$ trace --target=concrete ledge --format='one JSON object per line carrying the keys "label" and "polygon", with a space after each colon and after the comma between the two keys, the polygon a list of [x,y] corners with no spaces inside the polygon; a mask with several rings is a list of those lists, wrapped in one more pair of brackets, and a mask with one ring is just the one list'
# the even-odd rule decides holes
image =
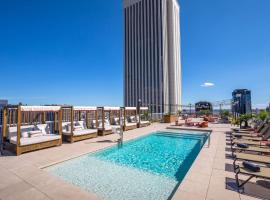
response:
{"label": "concrete ledge", "polygon": [[166,128],[167,129],[182,130],[201,131],[207,132],[211,132],[214,130],[207,128],[202,128],[190,127],[186,127],[172,126],[172,125]]}

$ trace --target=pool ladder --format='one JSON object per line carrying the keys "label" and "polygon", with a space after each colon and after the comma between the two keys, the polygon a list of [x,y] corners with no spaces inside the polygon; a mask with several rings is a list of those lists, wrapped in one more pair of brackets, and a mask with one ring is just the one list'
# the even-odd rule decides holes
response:
{"label": "pool ladder", "polygon": [[117,141],[118,145],[118,148],[122,148],[123,146],[123,128],[121,127],[116,129],[116,133],[119,134],[120,137],[119,138]]}

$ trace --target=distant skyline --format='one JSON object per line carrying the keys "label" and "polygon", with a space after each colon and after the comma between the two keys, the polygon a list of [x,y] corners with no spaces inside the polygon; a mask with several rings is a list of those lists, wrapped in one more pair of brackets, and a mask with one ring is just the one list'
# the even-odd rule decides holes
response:
{"label": "distant skyline", "polygon": [[[1,77],[0,98],[8,99],[10,103],[44,104],[51,103],[56,103],[80,105],[123,105],[123,19],[122,0],[104,2],[96,0],[63,1],[65,0],[29,1],[12,0],[0,2],[0,65]],[[269,105],[270,99],[269,81],[270,75],[270,20],[270,0],[264,0],[219,0],[180,0],[181,14],[181,20],[182,82],[183,104],[194,103],[201,100],[216,101],[231,98],[232,90],[240,88],[246,88],[252,90],[252,103],[257,107],[265,107]]]}

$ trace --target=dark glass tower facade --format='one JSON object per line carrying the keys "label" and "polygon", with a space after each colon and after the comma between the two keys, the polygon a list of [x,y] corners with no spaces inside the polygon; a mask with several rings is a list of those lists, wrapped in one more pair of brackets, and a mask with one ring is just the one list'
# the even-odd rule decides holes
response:
{"label": "dark glass tower facade", "polygon": [[233,91],[232,96],[232,111],[233,113],[242,114],[248,114],[252,113],[251,95],[251,91],[246,89],[237,89]]}

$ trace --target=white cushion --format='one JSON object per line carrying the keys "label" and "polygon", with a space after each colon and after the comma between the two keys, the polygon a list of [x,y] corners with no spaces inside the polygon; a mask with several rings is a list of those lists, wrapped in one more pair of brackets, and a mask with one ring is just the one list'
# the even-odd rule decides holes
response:
{"label": "white cushion", "polygon": [[128,122],[135,123],[136,121],[136,117],[135,116],[131,116],[129,117],[130,121]]}
{"label": "white cushion", "polygon": [[110,128],[115,129],[120,128],[120,125],[111,125]]}
{"label": "white cushion", "polygon": [[41,133],[37,133],[30,136],[31,138],[35,137],[39,137],[44,135],[44,134],[40,132]]}
{"label": "white cushion", "polygon": [[36,126],[38,129],[39,130],[43,133],[45,133],[43,134],[49,133],[48,126],[47,124],[37,124]]}
{"label": "white cushion", "polygon": [[110,126],[110,121],[107,119],[105,119],[105,123],[104,121],[105,126]]}
{"label": "white cushion", "polygon": [[79,125],[84,129],[87,129],[86,122],[84,121],[78,121]]}
{"label": "white cushion", "polygon": [[111,125],[109,126],[104,126],[104,129],[101,127],[98,128],[98,130],[103,130],[107,131],[112,130],[112,126]]}
{"label": "white cushion", "polygon": [[72,124],[69,122],[62,122],[62,129],[63,131],[67,131],[67,128],[69,124]]}
{"label": "white cushion", "polygon": [[114,118],[114,125],[119,125],[120,123],[120,122],[119,118]]}
{"label": "white cushion", "polygon": [[[29,131],[33,131],[35,127],[34,125],[27,125],[25,126],[21,126],[21,137],[24,136],[26,136],[26,132],[28,134]],[[17,138],[17,126],[13,127],[9,127],[8,130],[8,138],[10,141],[11,137],[15,137],[16,136]]]}
{"label": "white cushion", "polygon": [[75,126],[74,129],[74,131],[83,130],[85,130],[80,126]]}
{"label": "white cushion", "polygon": [[96,128],[96,120],[92,120],[91,126],[92,128]]}
{"label": "white cushion", "polygon": [[[76,136],[81,135],[85,135],[95,133],[97,132],[97,129],[80,129],[82,130],[77,130],[73,131],[73,134]],[[63,132],[64,135],[71,135],[71,133],[69,132]]]}
{"label": "white cushion", "polygon": [[126,126],[133,126],[137,125],[137,123],[126,123]]}
{"label": "white cushion", "polygon": [[[42,134],[44,135],[37,137],[25,138],[21,138],[20,140],[21,146],[23,146],[31,144],[35,144],[43,142],[50,141],[54,140],[61,139],[61,136],[60,135],[52,134],[44,134],[46,135]],[[17,136],[13,136],[12,138],[11,136],[10,142],[13,144],[17,144]]]}
{"label": "white cushion", "polygon": [[28,138],[29,137],[29,133],[27,132],[22,132],[21,135],[22,138]]}
{"label": "white cushion", "polygon": [[151,122],[148,121],[140,121],[141,124],[147,124]]}
{"label": "white cushion", "polygon": [[41,130],[37,130],[33,131],[29,131],[28,133],[30,137],[34,137],[39,136],[43,134]]}

